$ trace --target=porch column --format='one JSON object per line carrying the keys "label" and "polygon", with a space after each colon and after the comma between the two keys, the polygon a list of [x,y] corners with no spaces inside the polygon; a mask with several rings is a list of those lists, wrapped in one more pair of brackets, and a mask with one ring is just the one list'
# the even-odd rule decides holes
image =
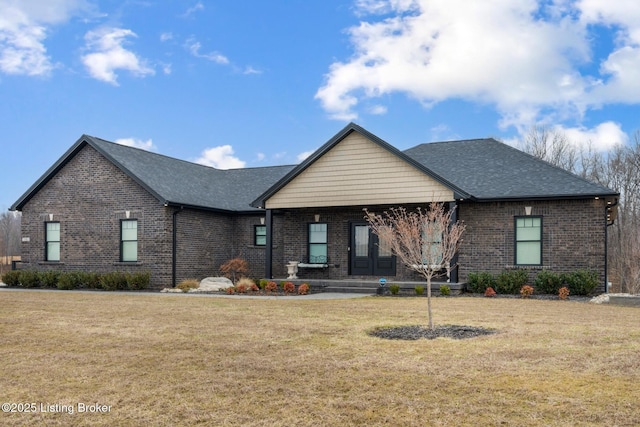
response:
{"label": "porch column", "polygon": [[[458,253],[456,253],[450,262],[450,283],[458,283],[458,264],[457,266],[458,258]],[[452,211],[453,213],[451,217],[451,223],[455,223],[458,219],[458,207],[456,201],[453,201],[448,204],[449,211]]]}
{"label": "porch column", "polygon": [[272,266],[272,237],[273,215],[271,209],[266,209],[266,218],[265,222],[266,228],[266,236],[265,259],[265,279],[273,279]]}

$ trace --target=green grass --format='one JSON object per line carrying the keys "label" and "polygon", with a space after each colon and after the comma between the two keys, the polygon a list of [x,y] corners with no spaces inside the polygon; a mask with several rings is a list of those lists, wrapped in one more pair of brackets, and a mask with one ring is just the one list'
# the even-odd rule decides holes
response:
{"label": "green grass", "polygon": [[640,310],[633,308],[558,301],[470,298],[439,298],[433,299],[435,324],[471,325],[498,329],[500,333],[468,340],[387,341],[369,336],[366,332],[376,327],[427,323],[425,298],[367,298],[351,300],[261,300],[246,297],[233,299],[176,295],[115,295],[100,293],[17,291],[0,291],[0,370],[2,402],[28,402],[75,405],[79,402],[112,405],[109,414],[0,414],[0,425],[197,425],[260,426],[325,425],[482,426],[486,425],[551,426],[640,425]]}

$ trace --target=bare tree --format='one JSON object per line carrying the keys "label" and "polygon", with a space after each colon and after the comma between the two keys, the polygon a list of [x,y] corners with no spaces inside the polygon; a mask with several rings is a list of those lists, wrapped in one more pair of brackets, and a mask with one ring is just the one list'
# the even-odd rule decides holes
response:
{"label": "bare tree", "polygon": [[446,210],[444,204],[439,202],[431,202],[427,211],[418,208],[414,211],[408,211],[403,207],[391,209],[380,214],[374,214],[365,209],[366,217],[372,230],[386,246],[390,247],[393,253],[410,269],[417,272],[426,280],[429,329],[433,329],[433,324],[431,300],[431,282],[434,277],[442,274],[443,270],[449,271],[450,264],[456,255],[466,226],[459,221],[453,222],[452,217],[454,210]]}
{"label": "bare tree", "polygon": [[614,224],[609,233],[609,265],[613,276],[620,284],[620,291],[635,293],[640,292],[640,184],[640,132],[637,132],[631,145],[615,147],[609,154],[607,159],[603,166],[603,172],[600,183],[615,189],[620,192],[617,217]]}
{"label": "bare tree", "polygon": [[525,152],[530,154],[551,164],[562,168],[571,172],[577,172],[579,151],[566,137],[564,133],[541,126],[533,126],[526,136],[520,148]]}
{"label": "bare tree", "polygon": [[0,215],[0,261],[0,271],[6,262],[8,264],[12,256],[20,255],[20,228],[21,218],[19,213],[15,212],[2,212]]}
{"label": "bare tree", "polygon": [[640,293],[640,197],[640,132],[636,132],[633,141],[627,145],[618,145],[605,152],[599,152],[593,148],[591,141],[581,148],[566,139],[563,134],[540,127],[534,127],[520,145],[522,150],[548,162],[619,192],[620,196],[617,207],[617,217],[608,234],[608,264],[611,278],[619,284],[620,292]]}

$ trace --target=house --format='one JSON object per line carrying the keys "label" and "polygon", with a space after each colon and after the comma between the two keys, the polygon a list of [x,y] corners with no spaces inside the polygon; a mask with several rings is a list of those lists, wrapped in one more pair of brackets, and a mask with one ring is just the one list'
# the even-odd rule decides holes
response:
{"label": "house", "polygon": [[490,138],[422,144],[402,152],[356,124],[350,123],[299,165],[220,170],[121,145],[84,135],[10,208],[22,211],[23,268],[151,271],[153,287],[171,286],[184,279],[215,275],[221,263],[239,255],[249,261],[251,277],[284,278],[287,274],[286,263],[299,262],[298,276],[304,280],[374,280],[415,281],[421,278],[396,260],[375,238],[364,219],[363,207],[377,213],[394,206],[417,207],[435,201],[444,202],[468,226],[450,282],[463,283],[471,271],[487,271],[497,273],[505,269],[527,269],[532,276],[542,268],[559,272],[587,269],[597,271],[603,287],[606,282],[607,227],[614,219],[618,193],[581,178]]}

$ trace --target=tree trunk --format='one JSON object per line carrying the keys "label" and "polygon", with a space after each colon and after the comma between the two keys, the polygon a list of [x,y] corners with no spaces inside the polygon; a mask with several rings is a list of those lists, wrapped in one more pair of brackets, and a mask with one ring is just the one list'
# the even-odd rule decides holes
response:
{"label": "tree trunk", "polygon": [[431,277],[427,277],[427,295],[428,317],[428,325],[429,329],[433,330],[434,328],[432,315],[431,296]]}

